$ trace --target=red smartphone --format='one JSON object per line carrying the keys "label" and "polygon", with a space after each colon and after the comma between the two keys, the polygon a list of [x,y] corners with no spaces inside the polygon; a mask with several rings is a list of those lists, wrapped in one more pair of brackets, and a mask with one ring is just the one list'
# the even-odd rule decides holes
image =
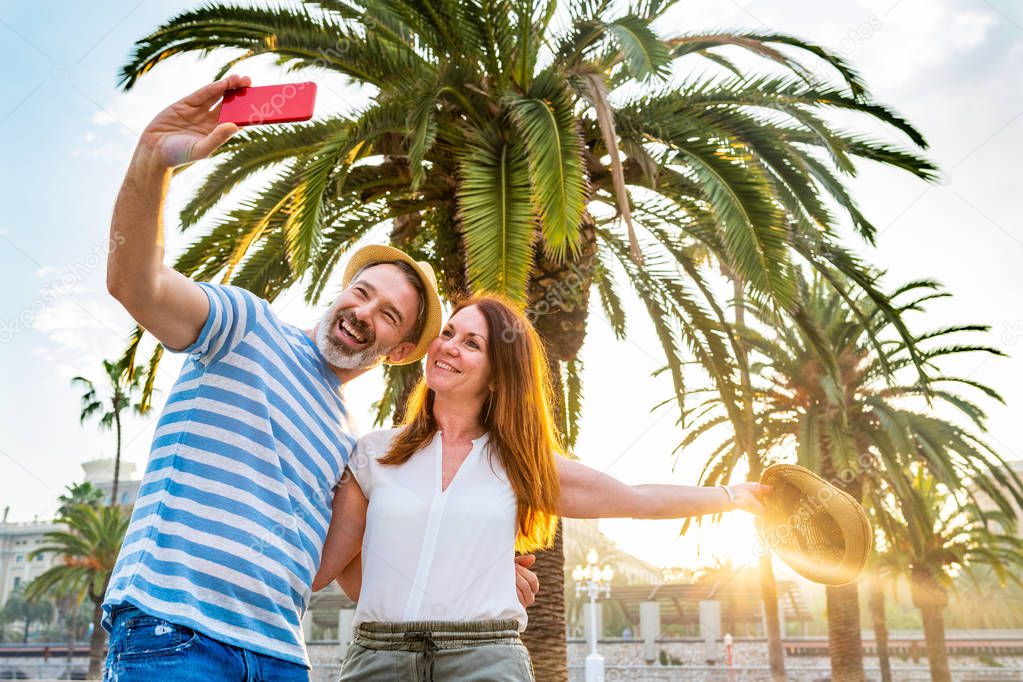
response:
{"label": "red smartphone", "polygon": [[240,126],[302,121],[312,119],[316,94],[316,84],[312,81],[277,85],[241,88],[227,91],[224,96],[219,118],[219,122],[232,122]]}

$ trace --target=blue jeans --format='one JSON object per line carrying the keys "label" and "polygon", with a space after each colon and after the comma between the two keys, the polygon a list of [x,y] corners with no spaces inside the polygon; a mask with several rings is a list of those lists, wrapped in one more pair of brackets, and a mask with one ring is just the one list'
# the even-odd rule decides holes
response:
{"label": "blue jeans", "polygon": [[177,682],[309,682],[309,671],[304,666],[217,641],[193,630],[149,615],[131,605],[119,605],[113,611],[108,655],[103,678],[104,682],[155,682],[166,680]]}

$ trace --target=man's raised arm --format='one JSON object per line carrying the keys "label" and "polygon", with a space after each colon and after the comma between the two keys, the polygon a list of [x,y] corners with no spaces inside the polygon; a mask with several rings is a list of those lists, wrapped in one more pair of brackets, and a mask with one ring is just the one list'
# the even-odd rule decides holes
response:
{"label": "man's raised arm", "polygon": [[192,281],[164,263],[164,239],[162,221],[163,203],[173,167],[206,157],[239,130],[233,123],[218,124],[220,105],[214,106],[227,90],[251,85],[247,77],[233,75],[202,88],[159,113],[143,132],[116,201],[111,226],[107,278],[108,291],[119,301],[138,323],[170,349],[183,349],[196,340],[209,314],[209,302],[204,292]]}

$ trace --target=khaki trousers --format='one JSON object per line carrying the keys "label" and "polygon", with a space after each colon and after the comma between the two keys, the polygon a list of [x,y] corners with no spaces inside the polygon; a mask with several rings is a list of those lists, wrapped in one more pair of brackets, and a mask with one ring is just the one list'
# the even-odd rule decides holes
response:
{"label": "khaki trousers", "polygon": [[518,624],[516,620],[461,621],[426,621],[395,623],[362,623],[357,626],[354,639],[342,664],[340,682],[533,682],[534,678],[529,655],[518,634]]}

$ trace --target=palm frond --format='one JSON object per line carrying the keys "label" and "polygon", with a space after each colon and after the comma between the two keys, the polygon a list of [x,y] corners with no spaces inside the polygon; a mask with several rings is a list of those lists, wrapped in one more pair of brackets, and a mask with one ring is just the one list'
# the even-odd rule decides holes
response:
{"label": "palm frond", "polygon": [[641,81],[650,78],[663,78],[668,75],[671,55],[667,44],[656,35],[645,20],[635,15],[626,15],[607,24],[606,30],[618,47],[631,76]]}
{"label": "palm frond", "polygon": [[520,145],[505,142],[495,135],[483,133],[475,137],[460,156],[460,172],[463,179],[458,193],[459,217],[463,234],[469,282],[474,292],[497,292],[521,303],[525,303],[526,287],[531,266],[536,223],[532,211],[529,166],[524,151]]}
{"label": "palm frond", "polygon": [[604,75],[597,70],[580,68],[576,70],[577,76],[578,88],[590,102],[594,106],[605,149],[610,159],[612,181],[618,211],[627,227],[630,244],[630,252],[634,260],[642,264],[642,256],[632,219],[630,201],[626,187],[622,161],[615,128],[613,111],[610,104]]}
{"label": "palm frond", "polygon": [[215,157],[222,160],[208,175],[180,212],[180,222],[183,229],[195,224],[221,201],[234,188],[245,179],[260,171],[289,161],[293,158],[311,154],[321,147],[324,139],[336,136],[352,124],[348,121],[338,118],[298,125],[255,126],[246,129],[214,152]]}
{"label": "palm frond", "polygon": [[594,284],[597,289],[605,316],[616,338],[623,341],[626,337],[626,314],[612,274],[599,256],[594,266]]}
{"label": "palm frond", "polygon": [[335,70],[356,80],[381,85],[396,77],[406,77],[413,73],[422,73],[429,68],[422,58],[402,42],[384,39],[375,33],[359,33],[326,14],[315,16],[305,7],[291,8],[282,6],[270,8],[244,7],[210,2],[196,9],[182,12],[136,43],[133,54],[120,73],[120,86],[130,90],[140,77],[159,63],[175,55],[191,52],[207,53],[218,48],[231,47],[244,50],[244,59],[268,53],[277,55],[278,64],[301,68],[317,67]]}
{"label": "palm frond", "polygon": [[506,102],[510,115],[521,134],[529,165],[533,200],[541,220],[545,250],[556,258],[563,258],[567,253],[576,251],[579,240],[579,229],[585,206],[587,183],[583,168],[581,143],[571,106],[565,93],[550,75],[535,81],[530,96],[510,95]]}
{"label": "palm frond", "polygon": [[578,439],[580,422],[582,411],[582,400],[583,396],[582,375],[582,360],[576,359],[565,363],[563,376],[564,394],[563,401],[565,422],[561,431],[565,447],[570,449],[574,447]]}

